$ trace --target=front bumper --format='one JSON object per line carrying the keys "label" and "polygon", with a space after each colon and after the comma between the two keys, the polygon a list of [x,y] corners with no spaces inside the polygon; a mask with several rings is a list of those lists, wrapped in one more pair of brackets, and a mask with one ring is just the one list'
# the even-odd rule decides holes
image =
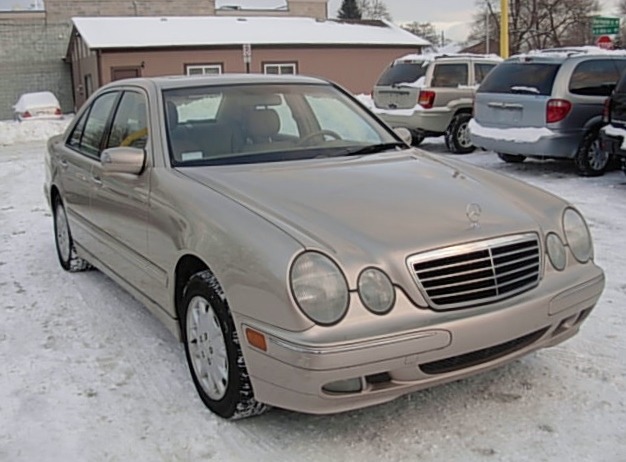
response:
{"label": "front bumper", "polygon": [[[400,290],[393,312],[404,318],[402,324],[407,328],[395,334],[329,344],[314,341],[315,337],[324,336],[322,326],[300,333],[288,333],[238,317],[240,332],[248,326],[266,333],[268,338],[267,351],[263,352],[241,342],[257,400],[274,406],[315,414],[334,413],[390,401],[407,393],[463,378],[507,363],[532,351],[557,344],[574,335],[597,302],[604,287],[603,271],[591,263],[580,267],[575,278],[564,284],[563,278],[553,277],[551,281],[544,280],[540,286],[526,293],[492,306],[438,313],[413,306]],[[332,383],[356,379],[360,381],[362,390],[342,393],[326,391],[324,387]],[[356,300],[350,308],[356,319],[365,320],[367,311]],[[359,329],[358,324],[350,329]]]}
{"label": "front bumper", "polygon": [[487,127],[480,125],[475,119],[470,122],[470,139],[474,145],[489,151],[506,154],[521,155],[532,157],[559,158],[574,158],[585,132],[581,130],[572,130],[564,131],[533,127],[507,128]]}
{"label": "front bumper", "polygon": [[443,135],[447,129],[453,117],[453,113],[446,107],[429,109],[415,110],[410,109],[404,110],[386,110],[375,107],[374,111],[380,118],[393,128],[403,127],[415,131],[430,135]]}

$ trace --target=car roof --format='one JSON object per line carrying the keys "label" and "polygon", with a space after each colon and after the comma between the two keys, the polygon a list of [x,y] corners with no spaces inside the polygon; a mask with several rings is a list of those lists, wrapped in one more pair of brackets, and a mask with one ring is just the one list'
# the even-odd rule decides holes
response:
{"label": "car roof", "polygon": [[169,76],[147,77],[119,80],[107,85],[107,87],[112,87],[121,85],[132,84],[144,86],[154,85],[160,89],[171,89],[191,87],[232,85],[253,84],[316,84],[329,85],[328,81],[322,79],[297,75],[276,75],[254,74],[220,74],[216,75],[194,76],[185,76],[177,75]]}
{"label": "car roof", "polygon": [[607,50],[592,46],[583,46],[579,47],[571,47],[553,48],[538,50],[533,50],[526,53],[522,53],[511,57],[506,61],[511,62],[533,62],[556,63],[562,63],[567,60],[572,60],[577,59],[582,60],[591,58],[593,59],[608,58],[626,58],[626,50]]}
{"label": "car roof", "polygon": [[503,60],[499,56],[492,54],[455,53],[432,53],[418,54],[412,53],[393,60],[395,64],[402,63],[422,63],[436,60],[457,59],[461,59],[468,58],[489,60],[499,62]]}

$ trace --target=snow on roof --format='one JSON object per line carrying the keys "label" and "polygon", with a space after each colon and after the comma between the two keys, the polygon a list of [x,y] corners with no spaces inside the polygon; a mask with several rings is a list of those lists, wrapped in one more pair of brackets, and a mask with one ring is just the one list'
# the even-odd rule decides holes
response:
{"label": "snow on roof", "polygon": [[484,54],[462,53],[453,53],[433,52],[435,53],[412,54],[408,54],[395,60],[396,63],[414,61],[427,63],[436,59],[465,57],[476,58],[484,58],[502,62],[502,58],[494,54]]}
{"label": "snow on roof", "polygon": [[609,50],[594,46],[580,46],[576,47],[571,47],[555,48],[535,50],[513,56],[512,58],[521,60],[530,57],[564,58],[583,55],[615,55],[622,56],[626,55],[626,50],[621,49],[615,50]]}
{"label": "snow on roof", "polygon": [[287,0],[215,0],[215,8],[219,10],[287,10],[288,8]]}
{"label": "snow on roof", "polygon": [[339,22],[330,20],[321,21],[310,18],[294,17],[231,17],[198,16],[194,17],[77,17],[72,19],[75,27],[91,49],[165,47],[212,45],[237,45],[242,44],[267,45],[306,44],[414,46],[419,47],[426,46],[430,43],[414,35],[389,22],[380,22],[379,26]]}

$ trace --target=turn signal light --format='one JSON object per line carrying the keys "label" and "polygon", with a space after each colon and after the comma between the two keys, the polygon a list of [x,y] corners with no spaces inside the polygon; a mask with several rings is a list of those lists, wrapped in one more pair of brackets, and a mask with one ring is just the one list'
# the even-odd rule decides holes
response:
{"label": "turn signal light", "polygon": [[610,121],[611,98],[606,98],[604,102],[603,110],[603,114],[602,121],[605,123],[609,123]]}
{"label": "turn signal light", "polygon": [[267,347],[265,335],[257,331],[250,328],[246,328],[245,331],[246,338],[249,344],[263,351],[267,351]]}

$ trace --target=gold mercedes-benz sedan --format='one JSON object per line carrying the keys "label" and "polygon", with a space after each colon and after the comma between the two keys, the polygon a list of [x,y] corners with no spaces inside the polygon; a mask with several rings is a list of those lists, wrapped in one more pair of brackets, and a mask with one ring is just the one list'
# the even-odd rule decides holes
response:
{"label": "gold mercedes-benz sedan", "polygon": [[184,344],[191,376],[202,401],[215,413],[227,419],[256,415],[273,406],[311,413],[332,413],[385,402],[417,390],[469,376],[509,362],[536,349],[554,345],[574,335],[594,307],[604,287],[604,273],[594,262],[590,230],[577,208],[563,200],[529,185],[456,160],[411,148],[403,131],[394,132],[340,87],[318,79],[288,76],[227,75],[206,77],[168,77],[119,81],[99,89],[78,113],[63,135],[49,139],[44,191],[52,209],[58,257],[63,269],[76,272],[93,266],[111,277],[147,306]]}

